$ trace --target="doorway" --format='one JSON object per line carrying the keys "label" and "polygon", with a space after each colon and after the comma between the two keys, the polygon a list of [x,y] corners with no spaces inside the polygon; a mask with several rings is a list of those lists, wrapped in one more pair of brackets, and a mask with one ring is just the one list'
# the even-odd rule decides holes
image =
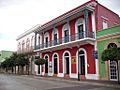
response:
{"label": "doorway", "polygon": [[58,58],[56,54],[54,56],[54,74],[58,74],[58,63],[57,65]]}
{"label": "doorway", "polygon": [[[116,81],[118,79],[118,75],[117,72],[118,74],[117,69],[117,65],[116,61],[111,61],[110,59],[109,64],[109,76],[110,80]],[[118,46],[114,43],[110,43],[107,47],[108,49],[111,48],[116,47]]]}
{"label": "doorway", "polygon": [[69,54],[67,53],[65,53],[64,58],[64,70],[65,74],[69,74]]}
{"label": "doorway", "polygon": [[78,62],[79,66],[79,71],[80,75],[85,75],[85,54],[83,50],[82,50],[78,52],[78,56],[79,64]]}
{"label": "doorway", "polygon": [[45,66],[45,73],[48,73],[48,56],[45,56],[45,61],[46,59]]}

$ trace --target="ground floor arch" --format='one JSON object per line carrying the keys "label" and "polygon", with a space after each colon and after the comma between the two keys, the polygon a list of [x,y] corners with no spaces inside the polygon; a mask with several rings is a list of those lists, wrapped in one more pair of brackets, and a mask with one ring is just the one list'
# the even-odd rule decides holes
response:
{"label": "ground floor arch", "polygon": [[80,48],[80,50],[79,48],[76,54],[77,64],[76,62],[77,69],[77,73],[79,78],[85,79],[87,75],[87,54],[85,49],[84,48]]}

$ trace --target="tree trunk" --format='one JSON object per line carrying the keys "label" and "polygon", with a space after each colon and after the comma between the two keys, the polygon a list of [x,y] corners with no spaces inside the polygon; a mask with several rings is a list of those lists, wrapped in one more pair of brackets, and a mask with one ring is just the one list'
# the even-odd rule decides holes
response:
{"label": "tree trunk", "polygon": [[19,73],[19,64],[18,66],[18,75]]}
{"label": "tree trunk", "polygon": [[23,70],[24,66],[20,66],[22,67],[21,73],[23,76],[24,72],[23,74],[24,68]]}
{"label": "tree trunk", "polygon": [[29,74],[29,63],[28,65],[28,76]]}
{"label": "tree trunk", "polygon": [[15,75],[16,73],[16,65],[15,67]]}
{"label": "tree trunk", "polygon": [[25,71],[27,76],[28,72],[28,69],[26,64],[25,68],[26,66],[26,70]]}
{"label": "tree trunk", "polygon": [[14,70],[12,66],[12,75]]}

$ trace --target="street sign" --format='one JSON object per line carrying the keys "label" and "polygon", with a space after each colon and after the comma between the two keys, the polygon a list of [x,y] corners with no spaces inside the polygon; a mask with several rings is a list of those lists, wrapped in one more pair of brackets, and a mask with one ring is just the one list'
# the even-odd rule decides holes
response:
{"label": "street sign", "polygon": [[98,51],[93,51],[93,55],[94,59],[98,59]]}

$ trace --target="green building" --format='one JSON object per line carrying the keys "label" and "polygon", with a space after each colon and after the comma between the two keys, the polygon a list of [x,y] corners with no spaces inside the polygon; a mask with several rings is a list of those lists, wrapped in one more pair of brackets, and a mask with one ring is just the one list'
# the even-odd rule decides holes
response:
{"label": "green building", "polygon": [[6,57],[10,57],[13,53],[13,51],[7,51],[3,50],[1,51],[0,52],[0,63],[4,61]]}
{"label": "green building", "polygon": [[[118,78],[116,62],[114,61],[109,61],[111,60],[104,62],[102,62],[101,57],[102,52],[106,49],[111,47],[112,46],[120,47],[120,25],[119,25],[117,26],[116,26],[109,28],[97,31],[97,43],[98,53],[99,67],[99,76],[100,80],[116,80],[116,82]],[[119,63],[119,69],[120,67],[120,61]]]}

